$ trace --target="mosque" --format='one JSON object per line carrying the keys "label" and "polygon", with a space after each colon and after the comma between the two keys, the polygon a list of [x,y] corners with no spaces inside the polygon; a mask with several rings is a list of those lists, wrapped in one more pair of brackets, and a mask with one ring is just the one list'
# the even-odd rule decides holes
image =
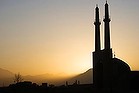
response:
{"label": "mosque", "polygon": [[105,90],[109,93],[109,91],[115,90],[119,89],[126,90],[130,89],[132,80],[133,78],[133,76],[135,76],[139,75],[139,72],[137,71],[131,71],[131,70],[128,64],[121,60],[117,58],[115,58],[115,55],[113,56],[112,50],[110,42],[110,24],[109,24],[111,20],[109,16],[109,6],[106,0],[105,9],[105,16],[103,22],[104,20],[104,49],[101,49],[100,31],[100,27],[101,23],[99,20],[99,10],[98,6],[96,6],[95,11],[95,23],[94,21],[95,29],[95,51],[93,53],[93,84],[96,89],[101,90],[99,89]]}

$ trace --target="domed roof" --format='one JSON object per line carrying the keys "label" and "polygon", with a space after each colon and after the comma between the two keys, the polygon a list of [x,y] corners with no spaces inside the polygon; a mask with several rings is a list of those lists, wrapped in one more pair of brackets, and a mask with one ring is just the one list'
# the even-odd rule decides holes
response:
{"label": "domed roof", "polygon": [[128,64],[121,60],[117,58],[113,58],[112,61],[114,65],[112,66],[117,69],[119,74],[122,74],[130,71],[130,68]]}

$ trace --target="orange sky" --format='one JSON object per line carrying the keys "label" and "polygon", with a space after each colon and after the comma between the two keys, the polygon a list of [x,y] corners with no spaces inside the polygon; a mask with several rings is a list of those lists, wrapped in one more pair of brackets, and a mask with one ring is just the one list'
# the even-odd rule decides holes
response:
{"label": "orange sky", "polygon": [[[62,75],[71,75],[81,73],[87,70],[92,67],[92,51],[94,51],[94,25],[92,24],[94,20],[94,9],[96,4],[99,4],[101,21],[103,20],[104,12],[104,8],[105,0],[65,0],[67,1],[61,0],[29,0],[31,1],[26,0],[22,1],[15,0],[9,1],[11,0],[2,0],[0,3],[0,48],[0,68],[4,68],[11,71],[15,73],[19,72],[24,75],[34,75],[48,73],[58,74],[59,73]],[[139,49],[138,51],[139,43],[138,44],[139,36],[138,38],[139,31],[139,16],[138,18],[139,12],[138,13],[139,5],[139,1],[137,0],[131,1],[133,0],[109,0],[110,8],[110,13],[112,21],[111,22],[111,43],[113,50],[116,54],[116,57],[120,58],[127,62],[133,70],[139,70]],[[101,25],[101,31],[103,31],[103,22]]]}

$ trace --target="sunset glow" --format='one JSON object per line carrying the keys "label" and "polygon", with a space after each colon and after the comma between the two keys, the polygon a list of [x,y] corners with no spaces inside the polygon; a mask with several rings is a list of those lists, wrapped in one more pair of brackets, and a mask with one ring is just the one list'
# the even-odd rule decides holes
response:
{"label": "sunset glow", "polygon": [[[1,0],[0,3],[0,63],[0,67],[11,71],[15,73],[19,72],[24,75],[35,75],[47,73],[54,74],[59,74],[62,76],[69,76],[77,74],[82,73],[91,68],[92,68],[92,53],[94,50],[94,24],[93,26],[94,18],[94,9],[96,4],[99,4],[100,11],[104,11],[104,8],[103,8],[105,0]],[[120,58],[129,64],[132,70],[139,70],[139,49],[138,51],[139,45],[138,41],[139,39],[139,11],[138,13],[139,7],[139,0],[109,0],[110,6],[110,11],[111,9],[110,15],[112,16],[111,20],[111,36],[113,51],[115,51],[116,57]],[[103,18],[101,18],[101,30],[103,32],[103,21],[102,23]],[[105,14],[99,14],[102,16]],[[101,36],[103,33],[101,32]]]}

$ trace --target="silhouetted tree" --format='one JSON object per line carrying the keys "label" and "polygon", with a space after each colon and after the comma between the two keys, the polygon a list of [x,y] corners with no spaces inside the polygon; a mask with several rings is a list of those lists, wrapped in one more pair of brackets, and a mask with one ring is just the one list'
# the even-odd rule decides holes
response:
{"label": "silhouetted tree", "polygon": [[18,74],[15,74],[14,78],[14,82],[17,83],[24,81],[23,80],[22,76],[19,72]]}

